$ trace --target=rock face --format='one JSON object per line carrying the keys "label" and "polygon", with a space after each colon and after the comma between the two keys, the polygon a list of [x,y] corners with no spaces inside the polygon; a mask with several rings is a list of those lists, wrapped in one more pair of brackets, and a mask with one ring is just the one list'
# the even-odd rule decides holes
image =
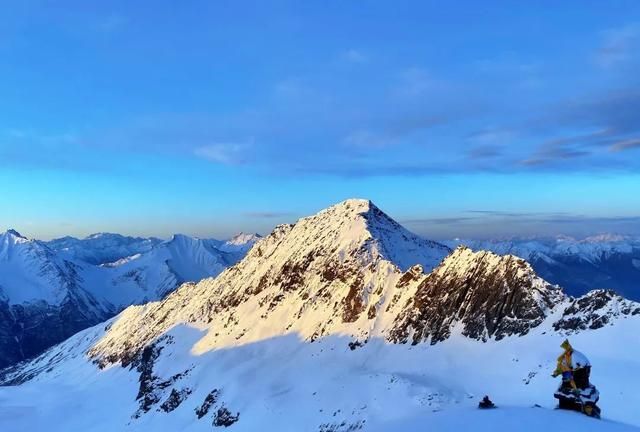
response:
{"label": "rock face", "polygon": [[580,298],[573,299],[571,303],[564,311],[561,319],[555,322],[553,326],[555,330],[573,333],[581,330],[592,329],[598,329],[613,323],[615,319],[620,317],[640,315],[640,304],[627,300],[610,290],[595,290]]}
{"label": "rock face", "polygon": [[559,288],[552,286],[536,276],[529,264],[514,256],[498,256],[490,252],[474,252],[464,247],[459,247],[437,268],[419,282],[415,293],[408,302],[406,308],[398,317],[390,334],[390,341],[403,343],[410,342],[414,344],[429,341],[433,344],[447,339],[455,325],[459,325],[464,336],[475,339],[486,340],[492,337],[498,340],[506,336],[526,334],[530,329],[541,324],[551,310],[565,298]]}

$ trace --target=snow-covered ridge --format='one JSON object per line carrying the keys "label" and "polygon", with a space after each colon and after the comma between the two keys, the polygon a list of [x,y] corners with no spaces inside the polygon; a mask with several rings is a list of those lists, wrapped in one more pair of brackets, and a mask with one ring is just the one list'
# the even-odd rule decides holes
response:
{"label": "snow-covered ridge", "polygon": [[238,248],[243,249],[249,248],[262,237],[258,234],[241,232],[239,233],[220,245],[221,250],[229,251],[238,250]]}
{"label": "snow-covered ridge", "polygon": [[96,265],[114,262],[123,258],[137,254],[141,254],[149,251],[162,242],[162,240],[155,238],[129,237],[111,233],[98,233],[87,236],[84,240],[69,236],[45,242],[48,247],[54,251],[58,252],[69,259],[79,260]]}

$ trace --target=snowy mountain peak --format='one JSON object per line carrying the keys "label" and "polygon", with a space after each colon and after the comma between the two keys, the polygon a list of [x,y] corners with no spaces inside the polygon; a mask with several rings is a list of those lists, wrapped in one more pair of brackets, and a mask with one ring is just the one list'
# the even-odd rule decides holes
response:
{"label": "snowy mountain peak", "polygon": [[[194,285],[184,285],[160,303],[149,305],[145,308],[129,308],[92,353],[98,358],[123,359],[171,326],[185,320],[226,330],[209,332],[197,350],[204,350],[230,342],[251,340],[297,331],[305,338],[313,339],[332,333],[349,332],[366,334],[375,321],[378,335],[385,329],[415,287],[416,282],[439,263],[450,251],[447,247],[421,239],[405,229],[368,201],[350,200],[300,220],[295,225],[280,225],[268,236],[258,241],[243,260],[214,279],[206,279]],[[118,342],[123,337],[130,339],[129,349],[123,351]],[[236,324],[224,326],[224,320],[232,320]],[[410,268],[409,276],[404,277],[402,272]],[[397,284],[407,287],[397,292]],[[161,315],[166,317],[160,321],[155,318]]]}
{"label": "snowy mountain peak", "polygon": [[359,214],[367,212],[373,208],[377,208],[370,200],[366,199],[362,199],[352,198],[353,199],[348,199],[331,206],[319,212],[321,214],[325,212],[339,214],[351,215],[355,214]]}
{"label": "snowy mountain peak", "polygon": [[0,235],[0,243],[9,243],[13,244],[18,243],[29,241],[29,239],[23,236],[17,231],[13,229],[9,229]]}
{"label": "snowy mountain peak", "polygon": [[24,237],[19,233],[12,229],[10,229],[0,235],[0,260],[5,261],[9,260],[15,252],[13,251],[23,244],[30,243],[36,243]]}
{"label": "snowy mountain peak", "polygon": [[178,234],[173,234],[167,243],[171,243],[190,244],[195,243],[199,241],[200,239],[183,234],[182,234],[176,233]]}
{"label": "snowy mountain peak", "polygon": [[8,234],[12,236],[24,239],[26,239],[26,237],[22,236],[19,232],[14,229],[8,229],[6,232],[6,234]]}
{"label": "snowy mountain peak", "polygon": [[331,231],[334,237],[330,246],[341,245],[339,249],[341,254],[349,254],[360,257],[366,261],[381,258],[392,262],[403,271],[416,264],[420,264],[428,271],[436,265],[450,252],[449,248],[436,242],[424,239],[412,233],[390,217],[369,200],[363,199],[349,199],[323,210],[313,216],[301,219],[296,225],[295,230],[301,226],[307,226],[322,227],[317,234],[320,238],[328,238]]}
{"label": "snowy mountain peak", "polygon": [[582,241],[586,243],[611,242],[622,242],[631,240],[633,239],[629,236],[611,233],[605,233],[587,237]]}
{"label": "snowy mountain peak", "polygon": [[109,233],[105,232],[102,232],[98,233],[94,233],[89,235],[84,239],[89,240],[91,240],[107,238],[122,238],[123,236],[119,234]]}
{"label": "snowy mountain peak", "polygon": [[261,237],[260,235],[253,233],[249,233],[239,232],[226,242],[227,245],[231,245],[240,246],[245,245],[250,243],[252,244],[259,240]]}

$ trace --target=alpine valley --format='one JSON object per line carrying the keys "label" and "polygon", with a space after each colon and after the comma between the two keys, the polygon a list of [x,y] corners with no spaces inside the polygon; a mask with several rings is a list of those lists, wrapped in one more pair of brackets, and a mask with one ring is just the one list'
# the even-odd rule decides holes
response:
{"label": "alpine valley", "polygon": [[[41,317],[56,309],[56,323],[83,326],[109,319],[81,331],[34,358],[0,371],[0,429],[10,431],[35,430],[58,431],[208,431],[225,426],[237,431],[316,431],[320,432],[458,430],[472,424],[475,430],[537,431],[550,427],[598,431],[631,431],[639,427],[640,349],[640,304],[607,290],[595,290],[574,298],[541,277],[523,257],[442,245],[410,233],[369,201],[351,199],[292,224],[277,226],[270,235],[257,240],[241,259],[252,238],[234,247],[177,236],[168,242],[134,239],[121,246],[128,256],[110,264],[94,265],[104,258],[83,252],[82,241],[58,241],[55,247],[6,232],[0,244],[0,271],[5,315],[36,306]],[[592,361],[592,380],[600,389],[603,421],[572,412],[553,410],[557,380],[550,376],[565,337]],[[500,408],[483,412],[476,408],[479,399],[487,393]],[[37,333],[47,334],[49,328],[65,334],[51,323]],[[3,334],[7,342],[14,334]]]}

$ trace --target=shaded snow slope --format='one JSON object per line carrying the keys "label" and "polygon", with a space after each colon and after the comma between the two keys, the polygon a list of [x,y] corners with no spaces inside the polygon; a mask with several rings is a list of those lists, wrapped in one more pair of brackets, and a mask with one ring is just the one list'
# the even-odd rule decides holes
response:
{"label": "shaded snow slope", "polygon": [[[594,366],[592,378],[602,393],[603,422],[589,419],[577,413],[554,412],[553,392],[558,382],[550,377],[563,336],[536,331],[522,338],[515,337],[485,343],[458,336],[436,345],[392,345],[375,338],[352,350],[352,338],[334,335],[309,343],[292,334],[196,354],[193,349],[203,332],[197,328],[181,325],[170,330],[141,357],[126,367],[114,366],[100,370],[82,354],[101,337],[104,326],[84,331],[41,358],[43,372],[31,381],[16,387],[0,387],[0,426],[9,430],[70,430],[101,431],[124,430],[191,431],[208,431],[220,417],[220,411],[237,418],[232,430],[253,431],[269,426],[269,430],[292,431],[404,430],[396,427],[421,424],[420,430],[451,430],[463,420],[473,422],[474,431],[520,423],[516,430],[536,430],[543,418],[529,421],[533,404],[542,405],[535,414],[562,425],[569,423],[599,430],[633,430],[614,421],[640,426],[640,416],[634,408],[640,401],[640,397],[634,390],[640,383],[635,370],[637,352],[611,352],[617,347],[633,343],[639,323],[626,320],[620,326],[585,332],[572,338],[572,342],[589,356]],[[489,394],[501,408],[491,415],[474,408],[483,394]]]}
{"label": "shaded snow slope", "polygon": [[0,235],[0,367],[35,355],[76,332],[112,316],[117,311],[110,305],[83,288],[82,267],[76,263],[60,257],[41,242],[27,239],[12,230]]}

